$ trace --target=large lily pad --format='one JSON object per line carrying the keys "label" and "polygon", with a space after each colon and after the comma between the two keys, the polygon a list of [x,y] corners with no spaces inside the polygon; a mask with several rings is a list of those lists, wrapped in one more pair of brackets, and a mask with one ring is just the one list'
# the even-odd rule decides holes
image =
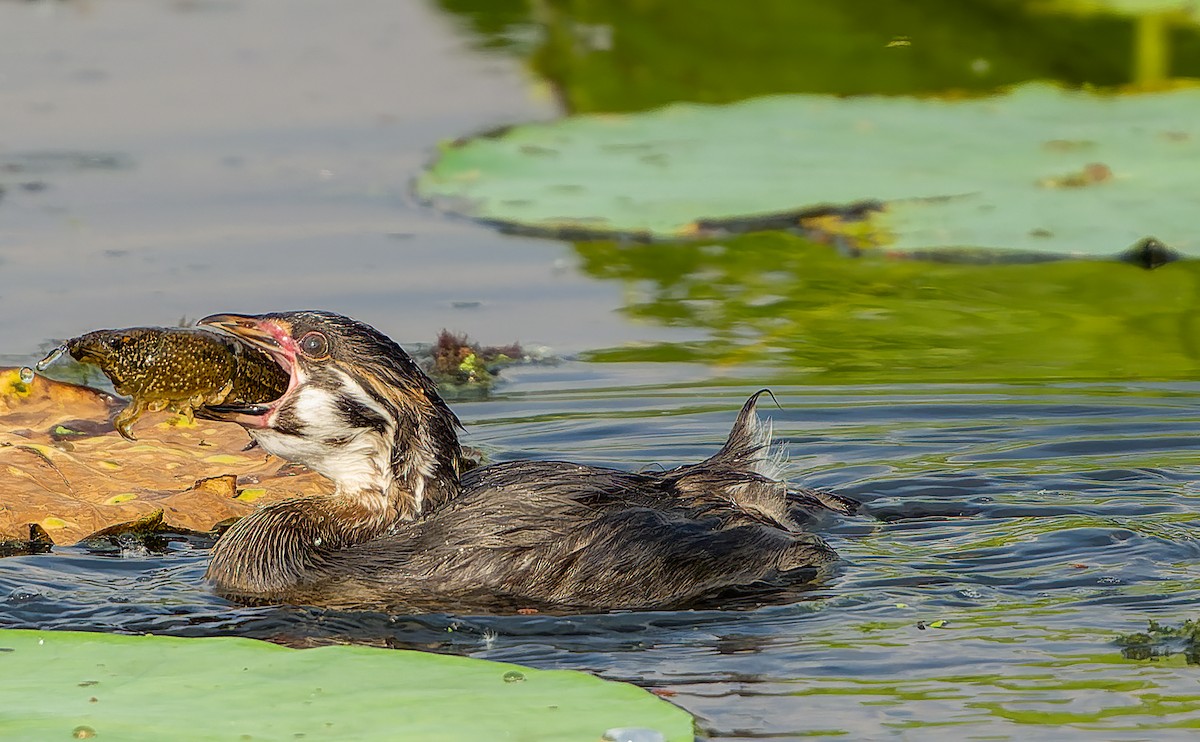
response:
{"label": "large lily pad", "polygon": [[160,530],[182,529],[208,532],[218,522],[249,513],[255,505],[291,496],[329,492],[333,486],[323,477],[264,453],[261,449],[244,450],[249,438],[238,425],[192,420],[170,413],[153,413],[142,418],[136,430],[140,440],[132,442],[122,439],[106,420],[125,403],[95,389],[38,377],[23,382],[18,368],[0,369],[0,542],[29,540],[31,523],[40,527],[58,544],[71,544],[99,530],[130,522]]}
{"label": "large lily pad", "polygon": [[546,124],[533,124],[449,145],[416,185],[419,195],[445,208],[515,229],[555,235],[618,236],[674,240],[706,237],[716,233],[792,226],[851,235],[857,244],[900,251],[964,248],[1089,256],[1110,256],[1151,235],[1185,254],[1200,254],[1193,218],[1200,199],[1200,89],[1136,95],[1100,95],[1032,83],[995,98],[963,100],[798,95],[761,98],[727,106],[678,105],[645,114],[580,116]]}
{"label": "large lily pad", "polygon": [[202,740],[599,740],[608,729],[634,727],[657,730],[665,740],[692,740],[692,720],[687,713],[639,688],[572,671],[547,671],[453,656],[349,646],[296,650],[241,638],[191,639],[12,630],[0,632],[0,738],[35,740],[90,738],[128,741],[176,739]]}

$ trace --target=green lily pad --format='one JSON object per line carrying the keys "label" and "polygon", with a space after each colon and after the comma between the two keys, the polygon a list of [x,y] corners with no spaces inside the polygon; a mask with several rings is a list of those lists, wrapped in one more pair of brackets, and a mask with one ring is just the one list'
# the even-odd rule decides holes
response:
{"label": "green lily pad", "polygon": [[444,208],[517,230],[561,236],[621,236],[660,240],[687,240],[728,232],[790,227],[844,234],[859,246],[905,252],[959,248],[1073,256],[1111,256],[1152,235],[1184,255],[1200,254],[1194,219],[1200,195],[1200,88],[1138,95],[1104,95],[1030,83],[998,97],[957,101],[885,97],[773,96],[723,106],[677,105],[644,114],[579,116],[545,124],[531,124],[446,146],[437,162],[416,182],[418,195]]}
{"label": "green lily pad", "polygon": [[76,737],[121,740],[401,740],[597,740],[610,728],[641,727],[658,730],[666,740],[692,740],[694,731],[689,714],[641,689],[573,671],[545,671],[454,656],[350,646],[295,650],[242,638],[191,639],[64,632],[0,630],[0,738],[52,740]]}

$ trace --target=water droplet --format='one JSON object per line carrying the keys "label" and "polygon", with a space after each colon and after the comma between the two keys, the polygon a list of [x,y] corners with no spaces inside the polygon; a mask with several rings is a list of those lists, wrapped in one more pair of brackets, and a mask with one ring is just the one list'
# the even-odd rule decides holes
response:
{"label": "water droplet", "polygon": [[664,734],[655,729],[639,727],[611,728],[604,732],[601,738],[604,742],[667,742]]}
{"label": "water droplet", "polygon": [[85,725],[81,725],[74,728],[73,733],[73,737],[77,739],[86,739],[95,737],[96,733],[94,729]]}
{"label": "water droplet", "polygon": [[20,586],[11,591],[5,600],[5,602],[12,604],[24,603],[36,600],[42,597],[41,593],[33,588],[25,586]]}
{"label": "water droplet", "polygon": [[23,383],[28,384],[32,383],[35,377],[35,374],[33,369],[29,367],[22,367],[20,370],[20,379]]}
{"label": "water droplet", "polygon": [[52,363],[62,356],[68,349],[66,344],[62,344],[54,349],[44,358],[35,365],[35,368],[39,371],[43,370]]}
{"label": "water droplet", "polygon": [[525,675],[521,672],[515,670],[506,672],[503,676],[504,682],[509,683],[521,682],[525,680]]}

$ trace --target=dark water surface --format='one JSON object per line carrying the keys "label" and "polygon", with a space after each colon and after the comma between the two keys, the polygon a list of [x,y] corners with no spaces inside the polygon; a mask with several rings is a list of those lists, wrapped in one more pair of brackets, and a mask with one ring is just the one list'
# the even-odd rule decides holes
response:
{"label": "dark water surface", "polygon": [[[49,343],[99,327],[171,323],[212,313],[322,307],[361,317],[403,342],[428,341],[444,326],[496,345],[518,340],[579,361],[511,369],[493,399],[455,404],[475,444],[494,458],[561,458],[633,468],[696,461],[719,446],[746,394],[771,385],[783,408],[769,411],[801,483],[832,488],[866,502],[863,515],[820,524],[844,559],[830,578],[792,604],[743,610],[562,617],[400,616],[232,606],[202,586],[205,551],[178,543],[167,554],[96,555],[80,549],[0,560],[0,626],[258,637],[295,645],[347,640],[595,672],[673,693],[709,738],[1184,739],[1200,728],[1200,671],[1177,655],[1151,662],[1124,659],[1114,636],[1194,617],[1200,600],[1197,437],[1200,422],[1200,342],[1195,320],[1200,271],[1184,263],[1149,272],[1109,263],[987,267],[847,259],[830,248],[754,234],[722,245],[579,244],[505,236],[413,203],[407,185],[444,139],[571,110],[628,110],[681,97],[720,101],[771,91],[905,92],[992,86],[1057,74],[1069,82],[1122,83],[1131,65],[1127,20],[1062,16],[1033,34],[1008,3],[769,3],[829,48],[782,32],[770,47],[695,12],[640,13],[655,3],[505,3],[284,0],[0,2],[0,357],[13,364],[35,361]],[[744,70],[738,50],[695,56],[693,35],[712,32],[752,48],[813,54],[785,63],[763,58],[775,77]],[[1191,26],[1176,33],[1178,70],[1200,69],[1199,42]],[[1015,37],[1041,44],[1037,55],[1008,43]],[[790,26],[758,21],[755,34]],[[707,3],[715,14],[737,4]]]}
{"label": "dark water surface", "polygon": [[[205,552],[182,547],[166,555],[127,554],[119,558],[60,548],[56,554],[0,560],[0,621],[4,626],[144,632],[190,636],[238,634],[298,645],[334,640],[450,652],[546,667],[582,669],[674,693],[672,700],[698,715],[703,735],[714,739],[844,735],[850,738],[991,739],[1052,735],[1056,739],[1170,739],[1200,726],[1200,675],[1178,655],[1153,662],[1127,661],[1113,641],[1116,634],[1142,630],[1148,618],[1174,623],[1191,617],[1200,598],[1198,489],[1192,442],[1200,425],[1200,386],[1177,384],[1049,387],[927,386],[835,388],[779,387],[782,409],[771,410],[778,439],[789,444],[798,482],[838,489],[867,503],[864,515],[824,522],[831,541],[845,559],[833,576],[795,604],[738,611],[665,612],[563,617],[394,616],[278,608],[238,608],[212,596],[201,586]],[[524,371],[494,400],[457,405],[474,442],[496,459],[556,456],[633,468],[693,461],[717,447],[749,387],[740,383],[638,384],[639,368],[571,365]]]}

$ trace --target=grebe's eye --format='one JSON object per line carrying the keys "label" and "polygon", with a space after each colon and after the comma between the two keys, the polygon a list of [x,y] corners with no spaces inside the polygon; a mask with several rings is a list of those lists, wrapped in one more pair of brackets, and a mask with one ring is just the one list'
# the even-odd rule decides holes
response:
{"label": "grebe's eye", "polygon": [[324,334],[314,331],[306,334],[302,337],[299,343],[299,347],[302,353],[310,358],[319,359],[328,356],[328,341]]}

